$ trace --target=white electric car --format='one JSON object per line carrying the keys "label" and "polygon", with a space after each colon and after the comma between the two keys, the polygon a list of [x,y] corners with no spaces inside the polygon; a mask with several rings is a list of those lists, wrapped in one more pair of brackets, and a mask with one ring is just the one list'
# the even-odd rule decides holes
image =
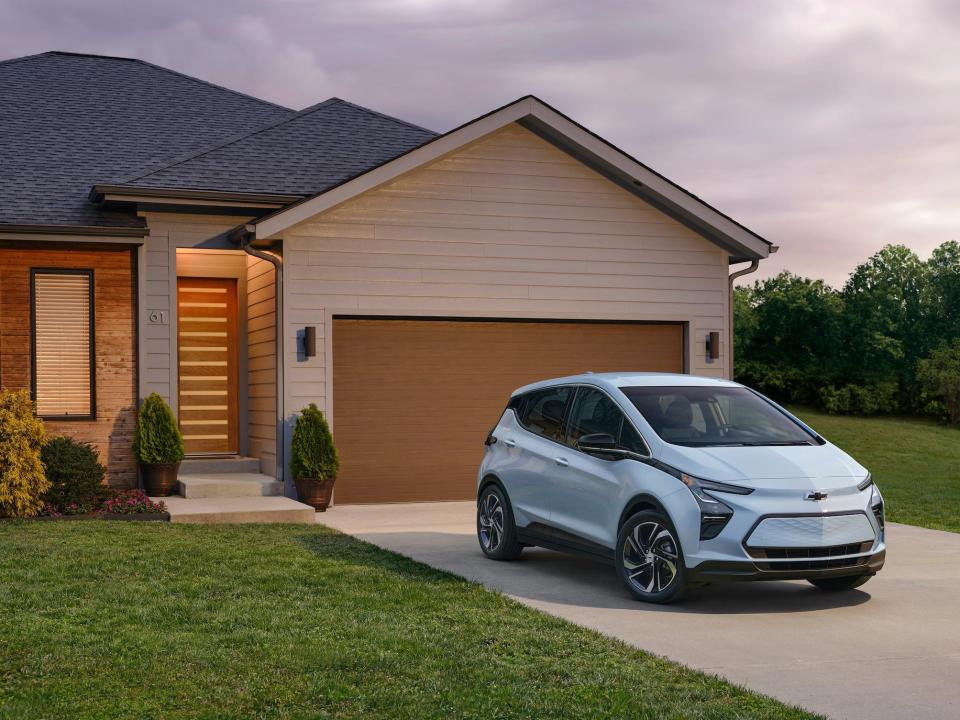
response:
{"label": "white electric car", "polygon": [[477,533],[483,553],[495,560],[515,559],[526,545],[583,553],[613,563],[629,591],[638,599],[662,604],[677,599],[691,586],[722,580],[805,579],[821,589],[839,591],[857,588],[883,567],[885,555],[883,500],[868,471],[783,408],[745,386],[725,380],[674,374],[589,373],[531,384],[516,391],[486,441],[486,451],[478,475]]}

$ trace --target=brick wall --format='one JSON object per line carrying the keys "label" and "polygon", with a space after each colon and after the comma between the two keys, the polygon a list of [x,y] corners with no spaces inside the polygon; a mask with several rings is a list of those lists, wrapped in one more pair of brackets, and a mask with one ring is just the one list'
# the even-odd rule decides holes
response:
{"label": "brick wall", "polygon": [[0,244],[0,386],[8,389],[31,388],[30,319],[30,268],[62,268],[93,269],[94,275],[96,382],[96,420],[45,421],[48,435],[65,435],[93,443],[100,453],[100,461],[108,467],[108,482],[115,487],[136,487],[137,470],[131,447],[135,419],[136,393],[135,310],[136,287],[134,251],[128,246],[39,243]]}

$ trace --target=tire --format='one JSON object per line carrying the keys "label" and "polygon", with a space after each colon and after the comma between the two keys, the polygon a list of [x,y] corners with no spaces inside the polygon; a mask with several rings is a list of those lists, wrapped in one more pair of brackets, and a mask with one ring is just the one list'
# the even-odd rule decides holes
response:
{"label": "tire", "polygon": [[840,592],[852,590],[861,586],[867,582],[872,576],[870,575],[853,575],[847,576],[828,578],[811,578],[807,581],[821,590],[831,592]]}
{"label": "tire", "polygon": [[514,560],[520,556],[523,546],[519,543],[511,506],[504,492],[494,483],[484,488],[479,497],[477,507],[477,536],[481,549],[486,556],[494,560],[505,561]]}
{"label": "tire", "polygon": [[635,599],[651,603],[666,604],[682,599],[688,588],[684,559],[675,528],[669,518],[659,511],[645,510],[632,515],[623,525],[618,535],[615,559],[617,571],[627,589]]}

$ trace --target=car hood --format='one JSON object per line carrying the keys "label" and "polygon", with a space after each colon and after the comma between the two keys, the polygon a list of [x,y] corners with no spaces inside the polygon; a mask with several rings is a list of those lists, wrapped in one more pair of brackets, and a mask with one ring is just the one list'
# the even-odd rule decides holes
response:
{"label": "car hood", "polygon": [[822,445],[745,447],[741,446],[696,448],[665,444],[661,459],[668,464],[692,475],[706,479],[732,483],[755,488],[786,488],[790,487],[824,489],[841,488],[856,484],[867,475],[867,471],[847,454],[829,443]]}

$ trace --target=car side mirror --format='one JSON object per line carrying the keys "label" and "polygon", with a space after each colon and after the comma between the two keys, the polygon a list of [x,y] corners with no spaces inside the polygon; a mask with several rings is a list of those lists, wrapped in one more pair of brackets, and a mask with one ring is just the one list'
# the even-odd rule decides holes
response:
{"label": "car side mirror", "polygon": [[605,433],[594,433],[582,436],[577,442],[577,448],[583,452],[593,455],[600,455],[609,456],[616,453],[617,449],[617,444],[616,440],[612,435]]}

